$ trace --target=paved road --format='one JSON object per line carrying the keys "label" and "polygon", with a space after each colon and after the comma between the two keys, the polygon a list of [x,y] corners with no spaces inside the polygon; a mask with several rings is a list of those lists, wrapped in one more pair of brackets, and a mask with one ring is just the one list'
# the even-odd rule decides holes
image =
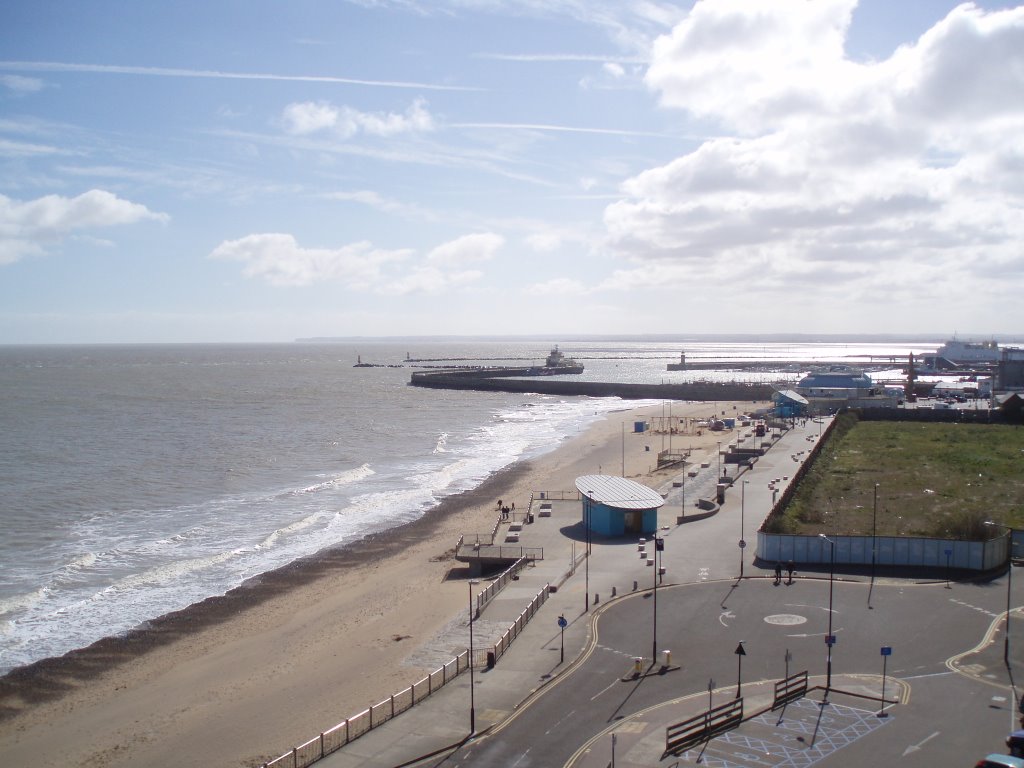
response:
{"label": "paved road", "polygon": [[[657,765],[664,747],[664,727],[708,706],[708,680],[714,680],[713,704],[728,702],[742,685],[735,647],[744,639],[742,674],[750,698],[753,687],[766,702],[771,693],[753,683],[781,679],[786,675],[786,650],[790,652],[789,672],[808,671],[822,685],[827,671],[828,580],[797,580],[791,587],[766,580],[683,586],[659,590],[659,647],[671,648],[674,669],[664,672],[645,663],[641,677],[633,678],[633,656],[649,656],[653,622],[653,594],[643,593],[608,605],[600,614],[591,648],[579,664],[495,732],[461,749],[439,766],[548,766],[569,764],[604,766],[610,757],[610,739],[588,759],[576,753],[591,737],[619,734],[618,765]],[[778,718],[771,714],[715,741],[704,763],[714,756],[732,766],[865,764],[879,756],[900,757],[906,766],[970,765],[988,749],[998,750],[1014,712],[1006,692],[985,680],[1006,681],[999,641],[963,662],[976,677],[955,673],[946,662],[982,643],[997,620],[1006,594],[986,586],[871,586],[862,582],[833,584],[833,687],[858,696],[833,692],[826,715],[813,697],[788,709],[782,730],[773,726]],[[903,701],[881,720],[877,698],[881,692],[882,646],[893,647],[887,666],[888,698],[898,694]],[[774,744],[774,755],[798,762],[774,762],[753,744]]]}

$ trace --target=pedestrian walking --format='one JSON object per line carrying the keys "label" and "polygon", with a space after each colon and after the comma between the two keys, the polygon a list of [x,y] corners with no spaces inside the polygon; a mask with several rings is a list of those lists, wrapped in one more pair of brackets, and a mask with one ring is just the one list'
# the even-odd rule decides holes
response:
{"label": "pedestrian walking", "polygon": [[782,578],[782,566],[781,562],[777,562],[774,569],[775,578],[774,585],[780,585]]}
{"label": "pedestrian walking", "polygon": [[794,579],[795,569],[794,564],[792,560],[789,560],[787,566],[788,579],[787,584],[792,584]]}

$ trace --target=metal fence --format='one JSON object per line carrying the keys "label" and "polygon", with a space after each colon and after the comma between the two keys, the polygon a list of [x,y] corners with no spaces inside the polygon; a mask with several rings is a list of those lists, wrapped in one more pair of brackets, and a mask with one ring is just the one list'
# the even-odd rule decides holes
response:
{"label": "metal fence", "polygon": [[263,764],[264,768],[305,768],[412,707],[435,692],[469,668],[469,652],[465,651],[419,681],[381,702],[349,718],[275,759]]}
{"label": "metal fence", "polygon": [[494,599],[504,586],[510,581],[517,577],[518,572],[530,562],[532,558],[521,557],[493,581],[483,590],[476,597],[476,614],[477,618],[489,602]]}
{"label": "metal fence", "polygon": [[550,585],[546,583],[541,590],[502,636],[495,645],[493,651],[495,661],[503,655],[518,635],[523,631],[530,620],[547,600],[550,590]]}

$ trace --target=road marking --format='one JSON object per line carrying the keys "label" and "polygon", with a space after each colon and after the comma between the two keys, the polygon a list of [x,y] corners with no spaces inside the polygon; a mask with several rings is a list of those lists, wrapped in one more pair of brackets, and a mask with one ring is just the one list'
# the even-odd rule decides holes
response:
{"label": "road marking", "polygon": [[743,723],[739,728],[714,738],[699,748],[684,752],[678,756],[688,761],[700,757],[703,764],[725,768],[776,768],[814,765],[862,738],[870,736],[874,731],[892,721],[888,718],[881,719],[874,713],[832,702],[825,712],[817,701],[802,699],[789,705],[785,719],[779,722],[773,713],[765,713]]}
{"label": "road marking", "polygon": [[564,717],[553,725],[552,728],[548,729],[545,733],[545,735],[550,735],[553,730],[557,729],[560,724],[565,720],[573,716],[575,712],[574,708],[567,713],[566,713]]}
{"label": "road marking", "polygon": [[625,723],[624,723],[615,729],[615,733],[622,734],[638,734],[643,732],[649,723],[642,721],[630,721]]}
{"label": "road marking", "polygon": [[[950,675],[956,673],[949,671],[951,672],[945,672],[925,674],[913,676],[901,676],[900,679],[905,680],[919,679],[939,676],[943,676]],[[984,669],[983,667],[980,669]]]}
{"label": "road marking", "polygon": [[775,614],[764,617],[764,621],[770,624],[784,626],[794,626],[806,623],[807,619],[806,617],[794,614]]}
{"label": "road marking", "polygon": [[723,619],[730,618],[735,618],[735,614],[731,611],[724,611],[719,615],[719,620],[723,627],[728,627],[729,625]]}
{"label": "road marking", "polygon": [[595,701],[599,697],[612,688],[617,686],[620,682],[619,680],[615,680],[615,681],[605,688],[600,691],[591,698],[591,701]]}
{"label": "road marking", "polygon": [[976,606],[961,600],[954,598],[950,598],[950,602],[955,604],[983,614],[993,618],[1005,615],[1005,611],[998,612],[998,613],[982,607]]}
{"label": "road marking", "polygon": [[911,745],[903,752],[902,756],[906,756],[920,750],[923,746],[925,744],[932,739],[939,736],[941,732],[934,732],[916,745]]}
{"label": "road marking", "polygon": [[703,567],[698,569],[698,581],[709,581],[709,568]]}

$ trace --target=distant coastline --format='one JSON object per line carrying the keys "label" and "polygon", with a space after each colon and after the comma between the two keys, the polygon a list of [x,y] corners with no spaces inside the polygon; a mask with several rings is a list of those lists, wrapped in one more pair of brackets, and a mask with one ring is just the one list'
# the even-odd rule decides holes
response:
{"label": "distant coastline", "polygon": [[[567,343],[600,341],[676,343],[697,342],[836,343],[886,343],[899,342],[940,344],[949,339],[951,333],[873,334],[844,333],[838,334],[786,333],[712,333],[690,334],[541,334],[515,335],[449,335],[321,336],[296,338],[295,343],[346,343],[372,341],[383,342],[412,340],[424,342],[469,342],[473,341],[546,342],[554,340]],[[1018,332],[1013,334],[971,333],[955,333],[958,338],[965,340],[997,338],[1001,341],[1024,342],[1024,336]]]}

